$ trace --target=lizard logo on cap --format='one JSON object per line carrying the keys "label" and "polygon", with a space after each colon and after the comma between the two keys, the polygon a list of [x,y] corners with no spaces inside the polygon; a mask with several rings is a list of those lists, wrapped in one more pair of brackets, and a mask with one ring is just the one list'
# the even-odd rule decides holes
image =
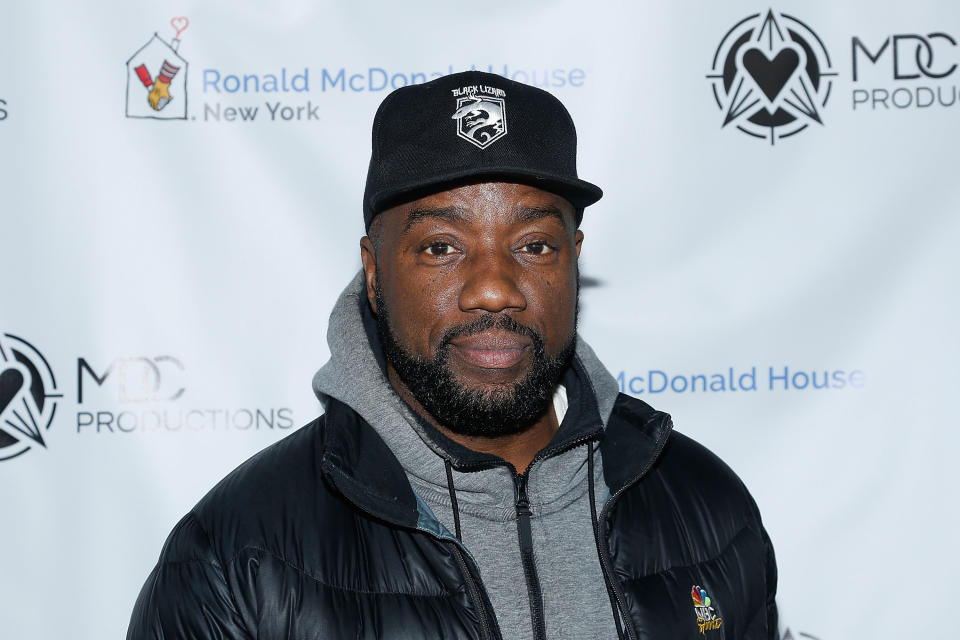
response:
{"label": "lizard logo on cap", "polygon": [[470,86],[452,91],[457,96],[456,109],[451,118],[457,121],[457,135],[482,149],[487,147],[507,134],[504,91],[496,88],[484,86]]}

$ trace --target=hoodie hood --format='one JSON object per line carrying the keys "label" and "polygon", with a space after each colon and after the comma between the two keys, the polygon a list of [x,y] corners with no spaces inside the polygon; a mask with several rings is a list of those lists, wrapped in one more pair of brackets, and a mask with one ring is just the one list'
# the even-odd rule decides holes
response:
{"label": "hoodie hood", "polygon": [[[514,517],[513,469],[494,456],[476,453],[450,440],[417,415],[396,393],[387,378],[373,314],[366,299],[366,288],[362,270],[345,288],[336,303],[330,317],[327,335],[331,358],[313,377],[313,389],[324,406],[333,398],[347,404],[375,429],[403,466],[416,492],[430,502],[447,499],[446,461],[457,471],[455,482],[460,508],[479,517],[507,520]],[[608,372],[588,345],[578,335],[573,365],[563,381],[572,402],[548,451],[570,434],[570,425],[589,423],[596,429],[604,429],[620,388],[616,379]],[[582,456],[565,460],[566,456],[550,456],[547,450],[531,468],[529,487],[532,508],[544,510],[565,505],[564,496],[582,484],[584,470]],[[534,466],[542,467],[534,474]]]}
{"label": "hoodie hood", "polygon": [[[387,377],[374,316],[366,299],[366,289],[362,272],[345,288],[330,316],[328,336],[331,358],[314,376],[313,388],[332,416],[342,414],[341,402],[354,410],[379,436],[401,464],[416,501],[418,529],[459,544],[474,560],[504,637],[526,640],[534,639],[533,611],[540,610],[550,637],[615,637],[619,636],[609,609],[610,601],[597,550],[597,487],[609,494],[604,471],[604,455],[597,455],[596,439],[615,448],[620,456],[632,456],[636,450],[622,444],[620,409],[611,420],[615,402],[619,406],[619,384],[578,336],[571,366],[564,375],[553,399],[560,425],[552,440],[536,457],[522,478],[510,465],[495,456],[474,452],[450,440],[419,416],[396,394]],[[363,452],[381,447],[368,441],[353,463],[359,467],[370,461]],[[353,425],[358,437],[374,435],[363,425]],[[523,519],[519,509],[524,477],[526,490]],[[528,571],[539,586],[532,591]],[[634,459],[625,466],[635,472]]]}

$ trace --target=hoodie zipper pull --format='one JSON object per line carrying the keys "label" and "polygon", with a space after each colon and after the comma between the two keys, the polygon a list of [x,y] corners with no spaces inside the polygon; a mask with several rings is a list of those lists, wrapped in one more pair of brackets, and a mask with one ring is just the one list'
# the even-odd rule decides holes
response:
{"label": "hoodie zipper pull", "polygon": [[523,517],[529,518],[532,514],[529,503],[527,492],[527,474],[521,474],[516,476],[515,489],[515,501],[517,514],[518,518]]}
{"label": "hoodie zipper pull", "polygon": [[518,540],[522,563],[527,584],[534,640],[546,640],[542,592],[535,564],[531,524],[532,513],[527,492],[527,483],[528,477],[526,473],[514,475],[515,501],[517,517]]}

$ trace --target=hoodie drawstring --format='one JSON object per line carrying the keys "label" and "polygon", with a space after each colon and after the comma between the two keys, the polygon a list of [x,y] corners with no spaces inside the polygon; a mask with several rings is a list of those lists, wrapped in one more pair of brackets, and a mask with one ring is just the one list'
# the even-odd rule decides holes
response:
{"label": "hoodie drawstring", "polygon": [[455,532],[456,538],[462,542],[460,518],[457,498],[453,483],[452,470],[452,466],[449,460],[444,459],[447,480],[448,490],[450,497],[454,520]]}
{"label": "hoodie drawstring", "polygon": [[[589,440],[588,444],[588,489],[591,513],[591,517],[594,533],[597,551],[602,570],[603,564],[603,560],[600,549],[599,536],[601,535],[597,513],[595,489],[594,451],[593,442]],[[612,585],[606,580],[604,580],[610,601],[619,639],[623,640],[625,636],[621,624],[620,615]]]}
{"label": "hoodie drawstring", "polygon": [[[591,517],[598,557],[602,568],[603,560],[600,550],[599,538],[601,534],[598,519],[596,501],[595,478],[594,447],[593,442],[589,440],[587,461],[588,467],[588,489]],[[444,459],[448,491],[451,502],[456,538],[462,542],[461,527],[459,509],[456,493],[453,483],[452,468],[451,461]],[[622,640],[625,638],[623,627],[621,623],[620,614],[612,586],[608,581],[604,580],[611,606],[617,630],[618,638]]]}

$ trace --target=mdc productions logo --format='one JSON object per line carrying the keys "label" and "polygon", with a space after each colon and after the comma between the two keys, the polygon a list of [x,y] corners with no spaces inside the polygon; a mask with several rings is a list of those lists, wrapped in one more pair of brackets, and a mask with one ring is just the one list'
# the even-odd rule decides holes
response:
{"label": "mdc productions logo", "polygon": [[771,144],[805,130],[812,123],[823,125],[821,112],[829,99],[835,75],[829,55],[820,37],[796,17],[769,10],[763,18],[760,13],[751,15],[734,25],[722,39],[714,55],[711,71],[706,77],[710,80],[716,104],[723,114],[722,128],[731,125],[750,136],[769,140]]}
{"label": "mdc productions logo", "polygon": [[[0,334],[0,462],[19,457],[37,445],[47,449],[47,437],[55,422],[70,421],[71,412],[75,419],[74,432],[77,437],[117,436],[209,432],[258,432],[292,429],[295,423],[291,407],[267,405],[240,405],[203,401],[203,388],[199,389],[201,402],[190,401],[187,390],[190,385],[184,360],[170,354],[155,356],[125,356],[110,358],[83,356],[76,357],[75,380],[68,379],[64,386],[69,389],[72,383],[77,392],[75,398],[66,397],[57,386],[53,371],[44,355],[24,339],[9,333]],[[64,361],[63,354],[55,355],[55,361]],[[198,388],[192,387],[196,398]]]}
{"label": "mdc productions logo", "polygon": [[173,40],[168,44],[156,33],[126,61],[127,82],[126,101],[126,117],[133,118],[173,119],[185,120],[187,116],[187,61],[179,55],[180,35],[189,25],[189,20],[183,16],[172,18],[170,22],[175,32]]}
{"label": "mdc productions logo", "polygon": [[960,45],[957,38],[943,31],[931,31],[924,35],[910,32],[889,34],[881,40],[876,36],[854,36],[851,43],[852,59],[852,82],[855,86],[852,92],[853,111],[878,110],[921,110],[929,108],[952,107],[958,103],[958,94],[955,76],[960,68]]}
{"label": "mdc productions logo", "polygon": [[28,341],[6,332],[0,338],[0,461],[8,460],[24,454],[36,445],[47,447],[43,435],[51,426],[61,394],[57,392],[55,377],[45,357]]}

